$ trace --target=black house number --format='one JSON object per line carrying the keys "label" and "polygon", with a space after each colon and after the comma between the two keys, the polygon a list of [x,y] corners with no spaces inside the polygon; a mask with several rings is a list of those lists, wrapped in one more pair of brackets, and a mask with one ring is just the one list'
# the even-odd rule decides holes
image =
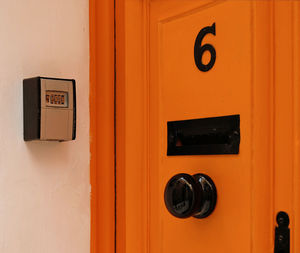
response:
{"label": "black house number", "polygon": [[[213,22],[212,26],[208,26],[201,29],[196,38],[194,48],[194,57],[195,63],[197,67],[200,71],[205,72],[209,71],[214,65],[216,60],[216,51],[212,44],[206,44],[202,45],[202,42],[204,38],[207,34],[211,34],[216,35],[216,26]],[[203,64],[202,59],[203,55],[206,50],[210,53],[210,60],[207,64]]]}

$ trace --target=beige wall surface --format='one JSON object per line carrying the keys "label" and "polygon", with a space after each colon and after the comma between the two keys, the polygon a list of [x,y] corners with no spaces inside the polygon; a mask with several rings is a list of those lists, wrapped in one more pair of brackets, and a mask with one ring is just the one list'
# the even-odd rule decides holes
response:
{"label": "beige wall surface", "polygon": [[[0,0],[0,7],[0,253],[89,253],[90,235],[90,194],[89,171],[89,35],[88,0]],[[77,81],[77,137],[75,141],[62,143],[54,142],[23,142],[23,115],[22,82],[23,78],[38,76],[73,78]]]}

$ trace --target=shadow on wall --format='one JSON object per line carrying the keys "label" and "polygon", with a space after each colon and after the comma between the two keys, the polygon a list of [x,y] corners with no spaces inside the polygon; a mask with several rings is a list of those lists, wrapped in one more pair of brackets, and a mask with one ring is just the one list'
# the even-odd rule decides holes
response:
{"label": "shadow on wall", "polygon": [[[70,159],[74,158],[74,156],[71,157],[71,149],[70,145],[74,144],[75,141],[66,142],[50,141],[27,141],[25,143],[28,153],[30,156],[30,160],[36,164],[40,169],[49,169],[50,165],[52,173],[56,168],[60,168],[63,166],[70,167]],[[74,162],[76,162],[76,157]]]}

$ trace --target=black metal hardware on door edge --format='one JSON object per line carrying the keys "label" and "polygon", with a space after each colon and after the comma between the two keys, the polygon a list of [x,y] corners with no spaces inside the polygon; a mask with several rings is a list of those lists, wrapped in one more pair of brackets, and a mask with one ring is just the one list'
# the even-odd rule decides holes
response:
{"label": "black metal hardware on door edge", "polygon": [[214,210],[216,205],[217,197],[217,191],[214,183],[210,177],[204,174],[196,174],[192,176],[188,174],[182,173],[174,176],[169,180],[165,188],[164,196],[165,204],[169,212],[174,216],[178,218],[187,218],[192,216],[196,218],[204,218],[210,215]]}
{"label": "black metal hardware on door edge", "polygon": [[167,123],[168,133],[168,144],[167,155],[169,156],[184,155],[199,155],[222,154],[239,154],[240,134],[240,115],[231,115],[229,116],[197,119],[178,121],[172,121]]}
{"label": "black metal hardware on door edge", "polygon": [[289,217],[287,213],[282,211],[277,214],[277,218],[276,218],[278,226],[275,229],[275,242],[274,253],[290,253],[290,236],[289,221]]}

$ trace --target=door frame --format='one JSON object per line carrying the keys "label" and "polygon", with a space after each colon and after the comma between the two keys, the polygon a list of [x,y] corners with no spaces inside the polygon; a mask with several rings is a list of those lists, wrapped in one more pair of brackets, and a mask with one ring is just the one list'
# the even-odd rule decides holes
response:
{"label": "door frame", "polygon": [[115,63],[114,40],[114,1],[110,0],[89,0],[90,48],[90,150],[91,154],[90,161],[91,202],[91,252],[111,253],[115,252],[115,129],[114,110],[115,98]]}
{"label": "door frame", "polygon": [[[149,42],[149,29],[148,25],[150,0],[116,0],[116,6],[115,12],[116,18],[116,78],[116,118],[117,122],[116,127],[116,136],[117,140],[116,155],[117,162],[116,167],[117,172],[116,177],[117,204],[116,247],[116,253],[122,253],[128,252],[137,253],[143,253],[150,252],[149,243],[149,205],[150,201],[149,186],[149,135],[149,72],[148,68],[149,53],[146,48]],[[135,152],[126,152],[135,148]],[[129,39],[134,37],[134,42]]]}

